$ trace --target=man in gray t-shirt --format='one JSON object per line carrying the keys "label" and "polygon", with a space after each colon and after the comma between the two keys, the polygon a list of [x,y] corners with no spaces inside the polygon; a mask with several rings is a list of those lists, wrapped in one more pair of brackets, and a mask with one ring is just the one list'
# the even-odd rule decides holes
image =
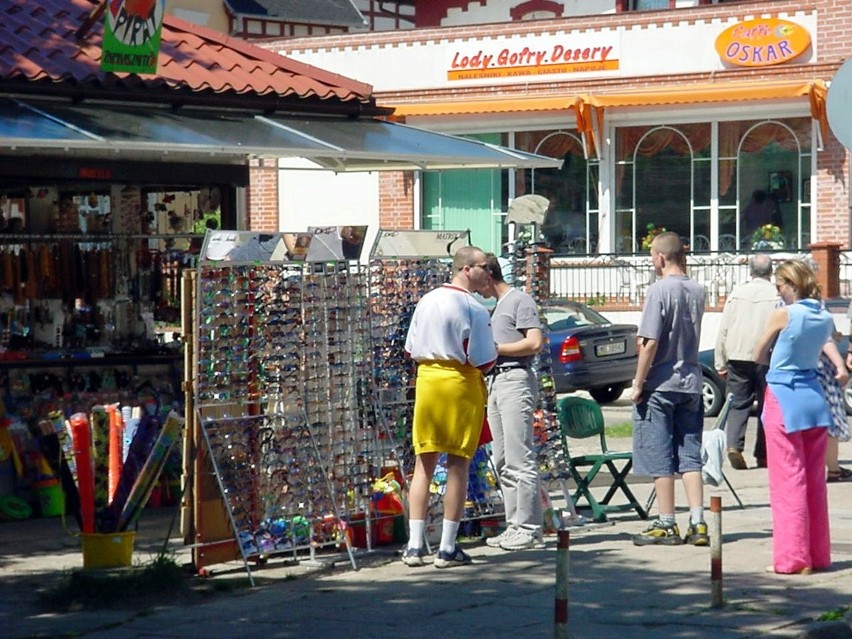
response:
{"label": "man in gray t-shirt", "polygon": [[[678,545],[684,542],[704,546],[710,544],[703,516],[703,485],[701,475],[701,446],[703,427],[702,375],[698,359],[698,345],[705,304],[705,289],[686,275],[684,247],[676,233],[665,232],[653,239],[650,254],[659,279],[649,287],[638,330],[639,352],[636,375],[630,392],[634,407],[633,457],[635,474],[654,477],[659,516],[648,528],[633,539],[635,545]],[[690,522],[685,538],[681,538],[675,519],[674,473],[681,473],[690,508]]]}
{"label": "man in gray t-shirt", "polygon": [[705,304],[705,292],[702,286],[685,275],[673,274],[658,280],[648,289],[638,332],[638,337],[657,340],[657,347],[642,388],[649,391],[668,391],[684,393],[702,393],[702,372],[698,360],[698,353],[700,330]]}
{"label": "man in gray t-shirt", "polygon": [[528,294],[507,284],[504,280],[498,259],[490,253],[486,259],[486,270],[491,276],[488,284],[480,292],[486,297],[496,297],[497,303],[492,313],[492,329],[498,352],[497,363],[487,377],[488,395],[487,416],[493,438],[492,457],[499,476],[504,500],[507,529],[499,535],[486,540],[487,545],[512,551],[535,547],[541,544],[543,519],[540,481],[533,438],[533,414],[537,403],[538,385],[534,372],[530,368],[531,359],[543,348],[544,340],[539,315],[534,301]]}

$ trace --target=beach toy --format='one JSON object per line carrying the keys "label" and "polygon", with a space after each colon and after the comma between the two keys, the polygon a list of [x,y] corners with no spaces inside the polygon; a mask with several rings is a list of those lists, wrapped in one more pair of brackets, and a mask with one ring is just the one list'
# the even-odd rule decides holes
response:
{"label": "beach toy", "polygon": [[32,516],[32,509],[26,501],[14,496],[4,496],[0,498],[0,520],[22,520],[27,519]]}
{"label": "beach toy", "polygon": [[90,418],[90,425],[92,438],[94,480],[94,504],[96,520],[102,517],[110,503],[109,494],[109,419],[105,406],[94,406]]}
{"label": "beach toy", "polygon": [[107,406],[107,412],[109,424],[109,459],[108,494],[109,502],[111,503],[115,495],[121,475],[121,471],[123,464],[123,427],[121,414],[118,410],[118,404],[114,404]]}
{"label": "beach toy", "polygon": [[74,455],[77,467],[78,489],[80,505],[81,530],[85,533],[95,533],[94,517],[95,512],[93,467],[92,462],[91,437],[88,418],[84,413],[76,413],[69,418],[74,447]]}
{"label": "beach toy", "polygon": [[178,442],[181,436],[185,420],[174,412],[170,412],[152,450],[133,485],[118,519],[118,530],[123,531],[133,524],[139,516],[160,476],[172,446]]}

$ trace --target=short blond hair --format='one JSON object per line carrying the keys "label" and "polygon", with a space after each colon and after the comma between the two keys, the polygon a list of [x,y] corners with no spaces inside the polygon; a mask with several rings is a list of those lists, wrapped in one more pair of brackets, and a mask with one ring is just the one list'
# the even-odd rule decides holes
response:
{"label": "short blond hair", "polygon": [[466,266],[471,266],[485,261],[485,252],[480,248],[470,245],[472,246],[465,246],[458,249],[453,258],[453,271],[460,271]]}

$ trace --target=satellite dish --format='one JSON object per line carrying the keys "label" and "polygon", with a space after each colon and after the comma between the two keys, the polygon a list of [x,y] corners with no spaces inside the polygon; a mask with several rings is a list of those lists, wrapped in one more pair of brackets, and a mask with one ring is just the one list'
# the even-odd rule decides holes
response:
{"label": "satellite dish", "polygon": [[832,131],[839,141],[848,149],[852,149],[852,57],[844,62],[831,81],[826,100],[826,108],[829,125]]}

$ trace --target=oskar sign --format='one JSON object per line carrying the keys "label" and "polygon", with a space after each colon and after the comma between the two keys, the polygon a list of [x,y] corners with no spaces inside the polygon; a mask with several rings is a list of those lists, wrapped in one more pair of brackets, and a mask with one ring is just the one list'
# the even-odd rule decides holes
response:
{"label": "oskar sign", "polygon": [[740,22],[724,30],[716,39],[715,47],[722,60],[732,65],[750,67],[762,67],[785,63],[801,55],[811,47],[811,38],[809,32],[801,25],[782,19],[767,18]]}

